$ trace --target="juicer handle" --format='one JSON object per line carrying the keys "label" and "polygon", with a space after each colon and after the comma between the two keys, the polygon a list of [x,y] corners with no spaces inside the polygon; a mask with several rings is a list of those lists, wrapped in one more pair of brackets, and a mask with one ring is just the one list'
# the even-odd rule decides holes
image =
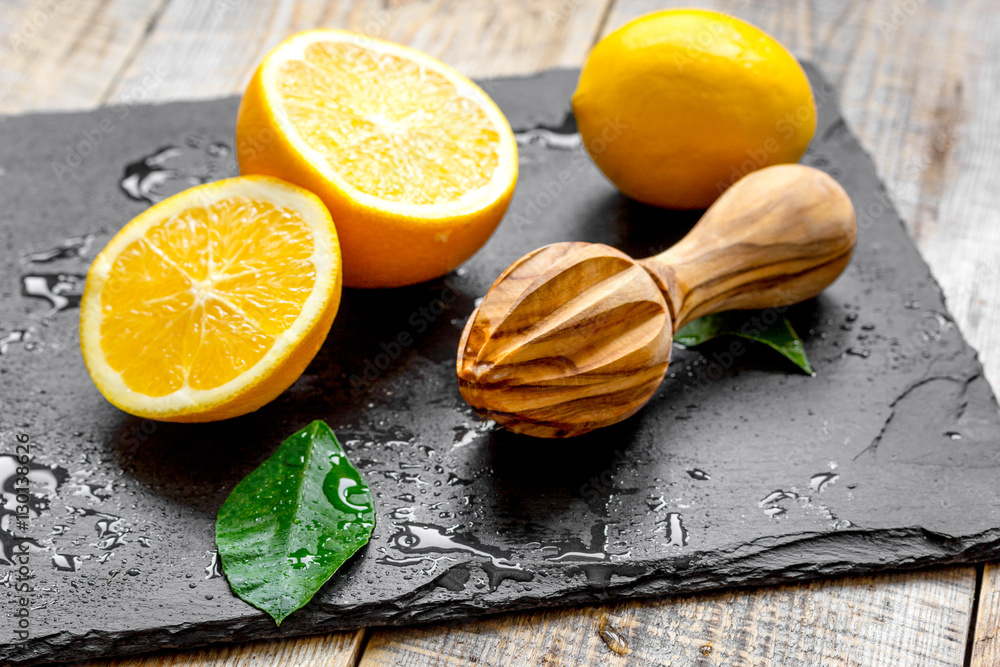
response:
{"label": "juicer handle", "polygon": [[801,164],[785,164],[755,171],[736,182],[709,208],[701,219],[681,241],[662,253],[638,262],[653,276],[669,305],[675,332],[690,321],[707,314],[736,309],[764,309],[790,305],[814,297],[837,278],[849,262],[856,242],[856,218],[849,196],[833,178],[819,170]]}

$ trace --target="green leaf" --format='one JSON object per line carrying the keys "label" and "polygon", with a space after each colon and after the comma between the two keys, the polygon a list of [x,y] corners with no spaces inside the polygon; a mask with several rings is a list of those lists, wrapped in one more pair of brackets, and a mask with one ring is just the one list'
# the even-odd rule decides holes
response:
{"label": "green leaf", "polygon": [[791,361],[806,374],[815,375],[806,355],[802,341],[787,318],[782,317],[769,326],[762,323],[759,315],[754,322],[753,314],[745,311],[731,311],[723,313],[705,316],[689,323],[676,332],[674,341],[686,347],[696,346],[717,337],[727,335],[737,336],[764,344]]}
{"label": "green leaf", "polygon": [[375,524],[374,504],[367,482],[350,463],[330,427],[322,421],[315,421],[284,441],[275,453],[234,488],[217,515],[216,540],[224,572],[233,591],[241,598],[271,615],[278,625],[290,614],[307,603],[319,589],[354,553],[368,542]]}

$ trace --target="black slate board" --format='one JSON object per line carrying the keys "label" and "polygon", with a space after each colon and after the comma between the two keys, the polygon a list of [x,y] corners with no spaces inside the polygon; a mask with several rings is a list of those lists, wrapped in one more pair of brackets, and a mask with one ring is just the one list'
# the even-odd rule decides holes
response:
{"label": "black slate board", "polygon": [[[979,363],[946,311],[940,290],[907,236],[868,158],[839,115],[830,86],[809,68],[821,110],[817,136],[804,161],[832,173],[852,195],[861,228],[858,250],[846,274],[819,298],[789,310],[818,375],[810,379],[764,351],[730,356],[727,341],[696,350],[677,350],[659,396],[632,420],[581,439],[539,442],[514,436],[479,422],[460,398],[454,377],[454,355],[462,324],[490,283],[513,259],[545,243],[566,240],[605,242],[642,257],[676,242],[698,217],[648,208],[624,199],[600,176],[578,145],[567,109],[577,72],[566,70],[485,83],[522,137],[521,178],[507,219],[483,251],[445,280],[392,291],[348,291],[328,341],[305,375],[277,401],[251,416],[210,426],[159,424],[127,416],[105,402],[88,380],[78,349],[76,304],[88,261],[118,228],[164,192],[235,172],[232,149],[236,99],[5,118],[0,123],[0,218],[6,250],[0,269],[0,395],[3,401],[0,453],[15,454],[17,433],[28,434],[33,462],[29,519],[17,526],[11,458],[1,458],[3,560],[10,563],[26,544],[31,587],[27,640],[18,638],[20,563],[0,568],[5,626],[0,658],[19,664],[318,632],[367,625],[414,623],[517,609],[979,560],[1000,556],[1000,492],[994,471],[1000,460],[1000,415]],[[276,629],[268,617],[233,596],[214,564],[212,520],[228,491],[290,434],[314,418],[327,419],[368,479],[377,498],[378,524],[370,545],[344,568],[309,606]],[[405,348],[394,343],[403,331],[416,341]]]}

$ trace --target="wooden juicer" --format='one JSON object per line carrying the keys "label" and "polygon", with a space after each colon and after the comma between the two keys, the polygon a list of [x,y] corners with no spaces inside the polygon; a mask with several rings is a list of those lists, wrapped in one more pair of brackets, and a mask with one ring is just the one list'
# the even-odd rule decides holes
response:
{"label": "wooden juicer", "polygon": [[849,197],[836,181],[819,170],[797,164],[772,166],[749,174],[729,187],[679,243],[655,256],[637,261],[608,245],[577,242],[554,243],[523,256],[501,274],[467,322],[458,349],[457,372],[461,394],[478,413],[517,433],[550,438],[576,436],[620,421],[634,414],[652,397],[666,374],[674,333],[690,321],[708,314],[735,309],[764,309],[790,305],[815,296],[838,277],[850,260],[856,241],[856,219]]}

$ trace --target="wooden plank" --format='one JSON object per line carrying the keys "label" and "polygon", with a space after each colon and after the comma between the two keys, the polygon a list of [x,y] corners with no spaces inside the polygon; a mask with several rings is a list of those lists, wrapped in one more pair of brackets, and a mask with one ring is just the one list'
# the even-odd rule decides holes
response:
{"label": "wooden plank", "polygon": [[115,101],[140,84],[147,71],[167,71],[165,81],[153,91],[153,99],[198,98],[241,93],[262,57],[282,39],[299,30],[318,27],[342,28],[414,46],[444,60],[469,76],[482,77],[533,71],[547,67],[578,64],[589,49],[603,16],[607,0],[546,0],[525,5],[504,2],[470,3],[453,0],[428,0],[382,3],[340,1],[317,3],[276,0],[272,2],[246,2],[242,0],[217,0],[210,2],[175,0],[165,11],[153,33],[110,97]]}
{"label": "wooden plank", "polygon": [[355,667],[358,661],[365,631],[359,630],[355,632],[341,633],[311,637],[208,648],[203,650],[182,652],[162,652],[131,658],[81,663],[76,667],[239,667],[285,665],[299,667]]}
{"label": "wooden plank", "polygon": [[1000,664],[1000,564],[993,563],[985,565],[979,591],[977,615],[975,622],[974,640],[972,645],[970,667],[994,667]]}
{"label": "wooden plank", "polygon": [[0,34],[0,113],[16,113],[31,109],[47,109],[87,108],[101,104],[108,89],[143,40],[149,27],[156,18],[167,0],[107,0],[100,2],[89,0],[36,0],[30,1],[0,0],[0,14],[3,18]]}
{"label": "wooden plank", "polygon": [[[962,664],[975,578],[968,576],[969,567],[959,567],[926,572],[850,578],[808,584],[735,591],[684,598],[502,616],[478,622],[373,631],[359,667],[429,667],[476,664],[482,667],[512,667],[522,665],[644,665],[648,666],[727,665],[778,665],[953,666]],[[612,652],[598,634],[602,616],[621,635],[631,652],[624,660]]]}

